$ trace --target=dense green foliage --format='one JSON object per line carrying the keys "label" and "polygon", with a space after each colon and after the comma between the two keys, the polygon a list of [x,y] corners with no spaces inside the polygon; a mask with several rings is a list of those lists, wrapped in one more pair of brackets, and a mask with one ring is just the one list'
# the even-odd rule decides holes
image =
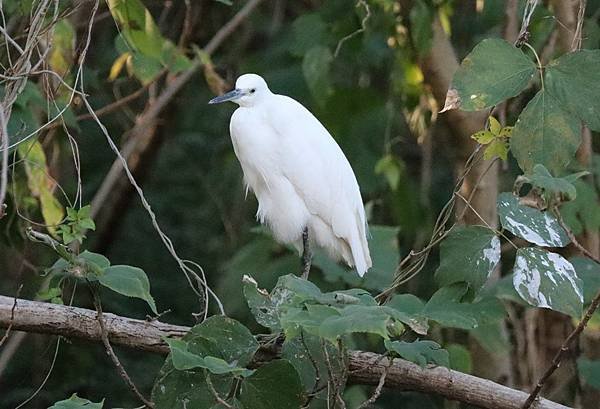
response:
{"label": "dense green foliage", "polygon": [[[504,1],[485,0],[477,7],[454,1],[387,1],[264,2],[215,53],[201,49],[246,2],[211,1],[162,3],[137,0],[109,0],[101,9],[91,30],[92,42],[81,71],[78,66],[87,35],[89,10],[66,1],[58,3],[56,22],[46,16],[51,44],[45,67],[63,76],[64,84],[52,76],[32,75],[19,91],[7,125],[11,157],[7,215],[0,219],[2,294],[13,295],[22,283],[21,297],[94,308],[92,293],[100,295],[104,311],[142,319],[150,312],[164,321],[194,326],[183,339],[167,338],[168,358],[115,348],[133,380],[158,408],[206,409],[226,407],[220,400],[235,408],[325,408],[343,399],[353,408],[371,396],[371,388],[346,385],[347,350],[363,349],[414,362],[420,366],[437,365],[472,373],[478,353],[505,353],[517,349],[504,324],[510,310],[517,320],[536,308],[552,309],[578,321],[600,287],[599,266],[587,257],[572,257],[570,229],[576,234],[596,234],[600,224],[600,157],[593,154],[590,164],[576,161],[584,123],[592,132],[592,148],[600,128],[600,35],[598,2],[589,1],[584,24],[584,49],[567,53],[553,49],[541,67],[539,58],[555,27],[551,8],[540,5],[531,19],[529,38],[513,44],[499,38],[504,16]],[[317,252],[309,282],[296,276],[301,266],[295,252],[274,242],[266,229],[254,227],[255,199],[244,197],[241,174],[226,133],[232,108],[214,108],[205,102],[243,72],[260,72],[274,91],[290,95],[309,107],[334,135],[356,172],[369,216],[373,267],[363,279]],[[44,386],[30,407],[72,408],[133,407],[139,403],[116,374],[101,345],[57,341],[55,337],[29,335],[0,376],[0,408],[18,406],[44,381]],[[427,244],[437,215],[452,198],[456,176],[450,169],[462,169],[468,148],[478,146],[477,160],[503,160],[498,201],[491,204],[495,220],[480,219],[477,226],[448,222],[422,269],[408,282],[391,289],[402,256]],[[164,112],[141,132],[156,144],[143,158],[145,168],[135,172],[154,213],[140,205],[135,192],[122,192],[125,205],[112,207],[110,193],[92,218],[90,205],[115,158],[102,129],[88,114],[87,101],[95,110],[145,86],[143,95],[100,117],[110,137],[123,146],[137,134],[130,132],[179,74],[201,67]],[[456,138],[444,122],[422,59],[435,47],[433,24],[440,24],[463,60],[450,85],[444,111],[487,110],[478,132]],[[376,401],[379,408],[396,407],[400,398],[407,408],[442,408],[442,398],[389,390]],[[25,23],[40,1],[5,1],[3,13],[18,26],[13,36],[21,42]],[[576,363],[585,384],[600,390],[600,361],[580,355]],[[193,292],[190,271],[204,278],[222,302],[226,316],[221,314],[212,294]],[[257,367],[252,360],[260,347],[279,347],[282,357]],[[510,100],[502,122],[489,109]],[[15,53],[2,50],[0,58],[7,67]],[[171,241],[158,236],[153,214]],[[571,405],[575,396],[570,392],[560,398]],[[109,223],[104,207],[114,212]]]}

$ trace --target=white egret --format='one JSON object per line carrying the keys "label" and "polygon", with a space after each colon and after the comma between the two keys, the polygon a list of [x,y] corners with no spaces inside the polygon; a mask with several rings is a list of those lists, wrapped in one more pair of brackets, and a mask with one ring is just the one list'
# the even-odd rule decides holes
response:
{"label": "white egret", "polygon": [[283,243],[291,243],[302,253],[303,275],[306,279],[310,268],[311,256],[309,242],[323,248],[335,260],[342,259],[362,277],[372,264],[367,241],[367,228],[365,212],[357,180],[347,159],[338,145],[323,125],[300,103],[289,97],[272,93],[263,78],[255,74],[244,74],[237,79],[235,89],[211,100],[209,104],[231,101],[240,105],[230,119],[230,133],[235,153],[242,167],[246,188],[253,191],[258,201],[257,219],[270,228],[276,240]]}

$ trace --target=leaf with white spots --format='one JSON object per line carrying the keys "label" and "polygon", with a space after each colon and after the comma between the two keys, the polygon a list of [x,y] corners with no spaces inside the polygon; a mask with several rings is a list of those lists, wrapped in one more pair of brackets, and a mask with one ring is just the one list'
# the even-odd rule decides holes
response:
{"label": "leaf with white spots", "polygon": [[560,225],[555,217],[547,212],[542,212],[533,208],[521,205],[518,198],[510,193],[501,193],[498,199],[498,211],[502,226],[517,236],[532,243],[542,246],[553,247],[565,247],[570,241],[566,232]]}
{"label": "leaf with white spots", "polygon": [[475,292],[479,291],[497,265],[500,259],[500,241],[493,231],[481,226],[460,226],[453,229],[440,245],[440,265],[435,274],[437,280],[442,287],[459,282],[467,282]]}
{"label": "leaf with white spots", "polygon": [[531,305],[543,308],[547,308],[580,318],[583,308],[583,297],[582,282],[578,277],[572,264],[560,255],[536,248],[523,248],[518,250],[514,266],[513,285],[520,296]]}
{"label": "leaf with white spots", "polygon": [[481,42],[467,55],[454,75],[446,100],[444,111],[457,108],[467,111],[475,111],[490,107],[518,94],[525,88],[536,71],[536,67],[532,60],[519,49],[502,39],[486,39]]}

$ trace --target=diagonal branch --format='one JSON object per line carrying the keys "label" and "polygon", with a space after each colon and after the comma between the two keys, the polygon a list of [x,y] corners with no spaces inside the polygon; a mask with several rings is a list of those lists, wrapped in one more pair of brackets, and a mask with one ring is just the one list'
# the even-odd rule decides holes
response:
{"label": "diagonal branch", "polygon": [[[396,358],[390,363],[389,359],[376,353],[359,351],[349,351],[348,378],[349,383],[368,385],[378,385],[384,373],[388,371],[385,381],[385,387],[403,390],[409,390],[438,395],[482,408],[495,409],[519,409],[526,400],[529,394],[499,384],[489,380],[441,367],[431,368],[422,368],[410,362]],[[0,328],[7,328],[11,323],[14,330],[58,335],[95,341],[101,341],[102,332],[98,326],[96,311],[81,308],[17,299],[13,319],[11,311],[16,300],[12,297],[0,296]],[[163,341],[163,337],[181,337],[191,328],[152,321],[145,321],[104,313],[106,332],[110,342],[140,350],[163,354],[168,353],[168,347]],[[570,408],[545,399],[539,399],[531,407],[535,409],[568,409]],[[271,360],[278,355],[264,351],[263,355],[267,355]]]}

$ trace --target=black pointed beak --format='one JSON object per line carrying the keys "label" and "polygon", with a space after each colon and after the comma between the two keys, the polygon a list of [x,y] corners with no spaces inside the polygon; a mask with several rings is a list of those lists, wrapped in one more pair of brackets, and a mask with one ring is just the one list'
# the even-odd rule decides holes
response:
{"label": "black pointed beak", "polygon": [[220,96],[218,96],[212,99],[207,103],[209,104],[216,104],[234,100],[242,96],[243,96],[243,94],[242,90],[238,89],[234,89],[234,90],[228,92]]}

